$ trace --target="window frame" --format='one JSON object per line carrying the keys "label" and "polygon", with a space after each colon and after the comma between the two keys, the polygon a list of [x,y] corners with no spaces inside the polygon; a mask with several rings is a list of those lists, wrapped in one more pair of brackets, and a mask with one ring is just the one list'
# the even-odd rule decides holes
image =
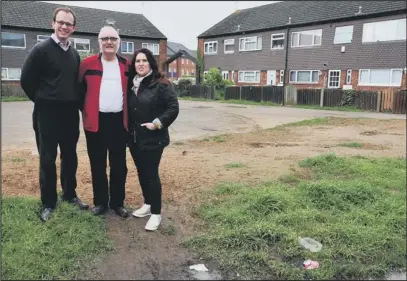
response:
{"label": "window frame", "polygon": [[[156,43],[142,43],[142,48],[148,49],[154,54],[152,55],[158,56],[159,54],[159,44]],[[157,46],[157,52],[154,52],[154,46]],[[152,45],[152,49],[148,48],[148,46],[149,44]]]}
{"label": "window frame", "polygon": [[[208,42],[204,42],[204,54],[207,55],[213,55],[217,54],[218,50],[218,41],[206,41]],[[209,48],[212,47],[212,50],[214,49],[214,44],[216,44],[216,52],[213,52],[215,51],[209,52]],[[205,51],[206,48],[205,48],[208,44],[208,51]]]}
{"label": "window frame", "polygon": [[346,77],[345,84],[347,85],[351,85],[352,83],[352,69],[347,69],[346,72]]}
{"label": "window frame", "polygon": [[[335,69],[333,70],[329,70],[328,73],[328,81],[327,81],[328,83],[327,88],[332,89],[337,89],[341,87],[341,70]],[[336,86],[330,86],[330,80],[332,77],[336,77],[337,76],[332,76],[331,73],[335,73],[335,72],[339,73],[338,78],[338,82],[337,80],[338,85]]]}
{"label": "window frame", "polygon": [[[51,37],[50,35],[37,35],[37,43],[44,41]],[[41,36],[46,37],[48,38],[40,40],[39,37]]]}
{"label": "window frame", "polygon": [[[75,37],[77,38],[71,38],[69,39],[73,39],[74,43],[73,45],[75,49],[79,52],[83,52],[88,53],[91,51],[90,40],[90,39],[83,38],[79,38]],[[76,48],[76,44],[78,43],[84,44],[88,44],[89,46],[88,50],[79,50]],[[77,42],[77,40],[80,41],[87,41],[88,43],[81,42]]]}
{"label": "window frame", "polygon": [[18,34],[22,34],[24,37],[24,47],[12,46],[7,46],[1,45],[1,48],[14,49],[26,49],[27,43],[26,39],[26,35],[25,33],[11,32],[6,31],[2,31],[1,33],[5,33]]}
{"label": "window frame", "polygon": [[[252,36],[248,37],[243,37],[239,38],[239,52],[244,52],[261,51],[262,49],[262,36]],[[250,43],[254,41],[250,41],[247,39],[253,39],[251,38],[256,38],[255,44],[256,42],[256,49],[248,50],[242,48],[242,44],[241,43],[243,39],[244,41],[243,46],[244,44],[244,47],[248,40]],[[257,47],[259,44],[259,37],[260,39],[260,48]]]}
{"label": "window frame", "polygon": [[[238,82],[241,83],[260,83],[261,79],[261,71],[259,70],[246,70],[242,71],[238,71]],[[257,71],[259,74],[259,79],[254,81],[244,81],[245,74],[249,73],[252,72],[254,73],[255,80],[256,78]],[[240,80],[240,74],[243,73],[243,80]]]}
{"label": "window frame", "polygon": [[[21,77],[21,68],[13,67],[2,67],[1,70],[3,70],[1,71],[6,70],[7,77],[5,78],[1,78],[1,81],[20,81]],[[20,74],[20,78],[16,79],[10,79],[9,76],[9,72],[8,74],[9,69],[19,69]]]}
{"label": "window frame", "polygon": [[[234,52],[235,40],[234,38],[232,39],[224,39],[224,54],[233,54]],[[231,45],[233,46],[233,50],[231,51],[226,51],[226,46],[230,46]],[[227,41],[232,42],[234,43],[227,43]]]}
{"label": "window frame", "polygon": [[[229,80],[229,71],[225,70],[227,71],[221,71],[221,73],[223,80]],[[225,77],[226,74],[226,79]]]}
{"label": "window frame", "polygon": [[[382,23],[399,21],[403,21],[406,22],[406,19],[404,18],[400,19],[393,19],[381,21],[373,22],[367,22],[363,24],[362,29],[362,44],[376,43],[379,42],[395,42],[406,41],[406,37],[400,39],[382,40],[373,40],[375,41],[366,38],[366,29],[367,29],[369,25],[376,25]],[[376,35],[375,33],[375,37],[377,37]]]}
{"label": "window frame", "polygon": [[[402,82],[403,76],[403,69],[399,68],[390,68],[388,69],[359,69],[358,82],[358,86],[375,86],[382,87],[380,86],[391,87],[400,87]],[[389,83],[385,84],[379,83],[374,83],[370,82],[370,76],[371,70],[389,70],[390,72]],[[396,84],[391,82],[392,80],[394,70],[395,71],[400,71],[401,73],[400,82]],[[361,83],[360,79],[361,77],[361,72],[364,71],[368,71],[369,78],[369,82],[367,83]]]}
{"label": "window frame", "polygon": [[[322,46],[322,38],[323,32],[322,28],[320,29],[306,30],[300,31],[296,31],[291,33],[291,48],[305,48],[309,47]],[[313,32],[312,36],[313,40],[312,38],[313,43],[310,45],[301,45],[299,44],[300,42],[301,33],[310,33]],[[315,44],[315,35],[316,31],[320,31],[320,35],[321,39],[320,44]],[[294,46],[294,39],[293,41],[294,34],[299,34],[297,42],[298,45]]]}
{"label": "window frame", "polygon": [[[289,75],[289,83],[292,84],[318,84],[320,79],[321,72],[318,70],[290,70]],[[298,83],[298,72],[303,72],[305,71],[310,72],[310,81],[306,82],[300,81]],[[317,72],[318,74],[318,80],[314,82],[312,82],[312,72]],[[291,74],[292,72],[296,72],[296,81],[292,81],[291,78]]]}
{"label": "window frame", "polygon": [[[347,25],[343,26],[339,26],[335,27],[334,39],[333,44],[348,44],[352,43],[353,39],[353,37],[354,25]],[[337,36],[337,33],[338,29],[343,28],[349,28],[347,27],[352,27],[352,31],[348,33],[351,33],[351,36],[350,41],[338,41],[336,40]],[[341,32],[344,33],[346,32]]]}
{"label": "window frame", "polygon": [[[120,44],[120,50],[122,54],[133,54],[134,52],[134,42],[130,41],[121,41]],[[126,44],[127,51],[125,52],[123,52],[122,45],[123,43],[127,43]],[[129,49],[129,45],[132,45],[132,51],[128,51]]]}
{"label": "window frame", "polygon": [[[284,50],[285,46],[285,33],[274,33],[276,34],[271,34],[271,42],[270,49],[273,50]],[[273,41],[275,41],[276,40],[283,40],[283,44],[282,47],[274,48],[273,47]],[[283,38],[281,39],[275,39],[272,37],[277,35],[283,35]]]}

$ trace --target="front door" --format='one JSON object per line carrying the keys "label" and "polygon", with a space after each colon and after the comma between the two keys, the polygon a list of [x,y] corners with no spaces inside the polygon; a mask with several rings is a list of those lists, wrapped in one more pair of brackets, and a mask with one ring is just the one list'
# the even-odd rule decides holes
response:
{"label": "front door", "polygon": [[276,82],[276,70],[268,70],[267,73],[267,85],[274,85],[278,84]]}

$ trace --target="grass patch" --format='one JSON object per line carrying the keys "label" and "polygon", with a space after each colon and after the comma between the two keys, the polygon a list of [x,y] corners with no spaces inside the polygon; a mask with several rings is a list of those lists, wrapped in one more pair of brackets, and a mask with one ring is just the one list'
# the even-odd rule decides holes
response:
{"label": "grass patch", "polygon": [[25,159],[20,157],[12,157],[10,160],[11,162],[16,163],[20,163],[25,162]]}
{"label": "grass patch", "polygon": [[341,111],[356,112],[361,112],[362,110],[353,106],[344,106],[326,107],[321,107],[318,105],[295,105],[296,108],[312,109],[325,110]]}
{"label": "grass patch", "polygon": [[224,166],[227,168],[240,168],[245,167],[245,165],[239,162],[231,162],[233,163],[229,163]]}
{"label": "grass patch", "polygon": [[161,234],[168,236],[171,236],[176,234],[176,230],[174,226],[175,225],[169,224],[167,225],[163,225],[160,229]]}
{"label": "grass patch", "polygon": [[[266,278],[303,280],[361,279],[382,277],[390,270],[405,269],[406,259],[406,164],[405,159],[397,158],[368,159],[361,157],[344,158],[330,154],[302,160],[299,165],[312,173],[311,180],[288,176],[280,178],[280,182],[272,182],[248,188],[238,184],[231,183],[218,185],[212,201],[202,205],[196,210],[207,225],[207,233],[190,238],[183,243],[200,253],[202,257],[219,261],[223,268],[237,271],[248,279]],[[300,237],[311,237],[322,243],[323,247],[319,253],[312,253],[301,247],[296,239]],[[321,266],[316,270],[305,271],[302,267],[302,262],[309,258],[319,261]],[[295,187],[285,184],[296,182]]]}
{"label": "grass patch", "polygon": [[362,148],[363,146],[363,144],[356,142],[349,142],[347,143],[343,143],[338,145],[342,147],[357,148]]}
{"label": "grass patch", "polygon": [[28,97],[24,97],[10,96],[2,96],[1,99],[2,102],[6,102],[23,101],[27,101],[29,100]]}
{"label": "grass patch", "polygon": [[281,105],[276,103],[270,102],[259,102],[244,100],[221,100],[218,102],[222,103],[235,104],[250,105],[254,105],[271,106],[281,106]]}
{"label": "grass patch", "polygon": [[285,124],[275,127],[276,128],[297,127],[304,126],[310,126],[327,125],[331,123],[331,119],[333,119],[328,117],[324,117],[322,118],[318,118],[308,119],[300,121]]}
{"label": "grass patch", "polygon": [[186,143],[179,141],[177,141],[172,144],[176,145],[183,145]]}
{"label": "grass patch", "polygon": [[225,140],[223,136],[216,136],[212,137],[207,137],[202,139],[202,141],[207,142],[225,142]]}
{"label": "grass patch", "polygon": [[113,248],[112,242],[107,236],[105,223],[103,218],[93,216],[90,212],[82,211],[66,203],[61,203],[53,214],[51,219],[45,223],[41,222],[38,215],[40,207],[38,200],[29,198],[17,197],[2,197],[2,263],[1,280],[41,280],[45,279],[52,280],[68,279],[73,280],[77,277],[84,264],[100,256],[107,251]]}

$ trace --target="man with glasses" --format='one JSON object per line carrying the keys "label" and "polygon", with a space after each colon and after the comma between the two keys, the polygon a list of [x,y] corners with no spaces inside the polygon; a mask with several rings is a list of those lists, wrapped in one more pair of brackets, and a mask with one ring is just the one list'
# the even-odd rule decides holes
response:
{"label": "man with glasses", "polygon": [[[81,64],[79,76],[80,92],[84,101],[83,112],[83,123],[87,144],[88,155],[90,160],[92,178],[94,207],[91,212],[95,215],[105,214],[109,207],[122,217],[128,217],[128,210],[124,207],[125,191],[125,185],[127,173],[126,158],[126,146],[128,133],[127,118],[127,78],[128,60],[116,54],[120,45],[120,38],[117,31],[111,26],[106,26],[101,29],[98,38],[101,53],[85,58]],[[109,154],[110,176],[109,184],[106,172],[107,165],[107,154]]]}
{"label": "man with glasses", "polygon": [[34,102],[33,124],[40,161],[40,187],[43,209],[40,215],[41,221],[47,221],[56,207],[57,201],[57,182],[56,161],[58,144],[60,149],[61,169],[60,180],[62,188],[62,200],[73,204],[82,209],[88,209],[88,205],[84,204],[78,197],[75,190],[77,185],[76,174],[78,163],[76,148],[79,137],[79,111],[80,101],[77,89],[77,78],[80,61],[80,56],[70,43],[69,38],[75,29],[76,17],[73,11],[67,7],[61,7],[54,10],[52,25],[54,32],[50,38],[35,45],[27,56],[22,69],[21,78],[21,86],[30,100]]}

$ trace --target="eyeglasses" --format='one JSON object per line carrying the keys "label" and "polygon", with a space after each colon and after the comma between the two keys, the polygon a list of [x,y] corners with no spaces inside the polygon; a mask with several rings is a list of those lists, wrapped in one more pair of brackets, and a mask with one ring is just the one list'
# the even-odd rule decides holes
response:
{"label": "eyeglasses", "polygon": [[103,42],[107,42],[109,40],[113,41],[111,42],[115,42],[119,39],[116,37],[103,37],[98,39],[102,40]]}
{"label": "eyeglasses", "polygon": [[66,27],[70,28],[74,26],[74,24],[68,22],[60,21],[56,21],[56,23],[57,23],[61,26],[63,26],[65,23]]}

